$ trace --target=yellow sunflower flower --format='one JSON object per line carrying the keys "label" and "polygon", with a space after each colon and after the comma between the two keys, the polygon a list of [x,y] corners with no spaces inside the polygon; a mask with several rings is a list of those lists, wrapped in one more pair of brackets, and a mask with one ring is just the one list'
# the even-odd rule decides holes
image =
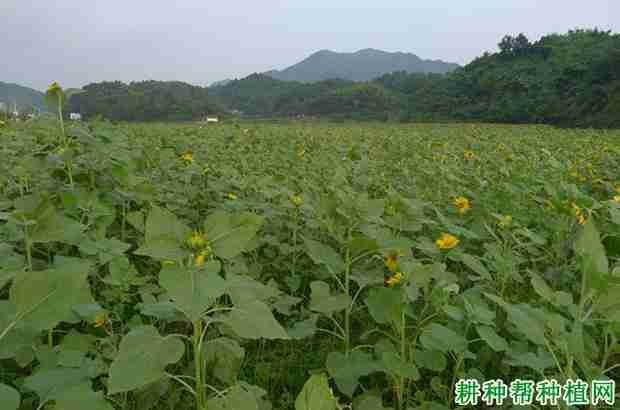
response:
{"label": "yellow sunflower flower", "polygon": [[447,233],[443,233],[441,237],[435,241],[436,245],[439,249],[451,249],[457,246],[460,242],[460,240],[456,237],[452,235]]}
{"label": "yellow sunflower flower", "polygon": [[195,264],[197,267],[201,267],[204,265],[207,258],[210,254],[210,253],[209,249],[205,249],[199,253],[195,258]]}
{"label": "yellow sunflower flower", "polygon": [[585,225],[586,221],[586,218],[582,209],[573,202],[571,205],[574,211],[575,216],[577,220],[580,225]]}
{"label": "yellow sunflower flower", "polygon": [[454,204],[460,214],[462,215],[470,209],[471,209],[471,205],[468,199],[464,197],[458,197],[454,199]]}
{"label": "yellow sunflower flower", "polygon": [[389,278],[384,279],[384,285],[387,287],[392,287],[396,285],[402,281],[402,273],[397,271],[394,275]]}
{"label": "yellow sunflower flower", "polygon": [[193,154],[190,152],[188,152],[181,155],[181,160],[182,160],[189,163],[189,162],[193,162]]}
{"label": "yellow sunflower flower", "polygon": [[106,322],[106,317],[105,313],[100,313],[95,317],[94,326],[95,328],[99,328],[104,326]]}
{"label": "yellow sunflower flower", "polygon": [[464,159],[470,161],[468,160],[472,160],[474,158],[474,154],[473,151],[468,150],[464,152]]}
{"label": "yellow sunflower flower", "polygon": [[390,272],[395,273],[397,269],[398,263],[398,259],[399,255],[397,254],[389,254],[385,259],[385,265],[388,269]]}

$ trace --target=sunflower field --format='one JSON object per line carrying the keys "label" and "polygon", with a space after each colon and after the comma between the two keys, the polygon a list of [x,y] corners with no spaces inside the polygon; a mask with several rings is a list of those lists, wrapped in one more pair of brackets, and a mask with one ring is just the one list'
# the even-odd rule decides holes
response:
{"label": "sunflower field", "polygon": [[[620,380],[620,131],[565,130],[544,126],[436,124],[419,125],[238,122],[203,128],[196,124],[113,124],[108,122],[68,123],[42,119],[24,123],[0,122],[0,409],[5,410],[185,410],[351,410],[491,408],[456,404],[458,380],[558,380]],[[509,399],[494,408],[570,408],[569,404],[523,406]],[[579,408],[619,408],[604,402]]]}

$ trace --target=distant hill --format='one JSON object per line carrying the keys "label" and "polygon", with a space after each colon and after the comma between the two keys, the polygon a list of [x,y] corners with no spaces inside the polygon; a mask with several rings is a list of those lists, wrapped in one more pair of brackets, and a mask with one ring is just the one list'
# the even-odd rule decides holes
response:
{"label": "distant hill", "polygon": [[254,73],[245,78],[237,80],[230,81],[223,84],[209,87],[209,93],[229,108],[239,110],[247,114],[260,114],[264,115],[272,113],[274,109],[273,105],[278,97],[298,88],[303,84],[296,82],[288,82],[277,80],[264,74]]}
{"label": "distant hill", "polygon": [[330,79],[341,79],[353,81],[368,81],[388,73],[399,71],[404,71],[410,73],[438,73],[442,74],[450,72],[458,68],[458,64],[445,62],[438,60],[424,60],[414,54],[398,52],[392,53],[374,49],[365,49],[352,53],[340,53],[327,50],[318,51],[299,63],[280,71],[276,70],[269,71],[264,74],[276,79],[285,81],[314,82]]}
{"label": "distant hill", "polygon": [[87,118],[99,115],[111,120],[124,121],[187,121],[201,118],[208,114],[217,114],[225,112],[209,94],[207,88],[195,86],[186,83],[175,81],[143,81],[126,84],[119,81],[94,83],[85,86],[80,90],[70,89],[66,112],[80,113]]}
{"label": "distant hill", "polygon": [[46,110],[46,106],[44,100],[44,93],[30,88],[11,83],[0,82],[0,101],[6,104],[12,108],[14,103],[17,105],[19,111],[31,111],[34,107],[39,110]]}
{"label": "distant hill", "polygon": [[234,80],[231,79],[223,79],[225,80],[216,81],[210,84],[208,87],[219,87],[224,86]]}

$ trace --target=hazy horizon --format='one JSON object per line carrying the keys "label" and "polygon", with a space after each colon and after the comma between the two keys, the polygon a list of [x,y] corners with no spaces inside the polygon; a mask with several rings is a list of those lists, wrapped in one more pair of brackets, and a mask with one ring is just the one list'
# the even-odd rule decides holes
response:
{"label": "hazy horizon", "polygon": [[392,52],[412,53],[426,59],[465,64],[486,51],[495,51],[502,36],[524,32],[532,41],[550,33],[563,33],[576,28],[596,28],[618,32],[620,19],[611,16],[620,16],[620,4],[615,0],[595,0],[570,4],[556,0],[550,0],[541,5],[537,0],[506,1],[501,4],[488,0],[473,0],[467,3],[442,0],[423,5],[415,5],[403,0],[380,3],[342,1],[338,3],[321,0],[292,4],[269,0],[257,4],[234,1],[210,7],[199,0],[180,1],[172,7],[141,0],[130,2],[111,0],[89,4],[75,0],[58,0],[53,8],[43,6],[36,0],[4,0],[0,6],[0,24],[8,35],[1,52],[0,80],[43,90],[53,81],[59,81],[65,88],[80,87],[92,82],[108,81],[171,80],[203,85],[230,78],[241,78],[253,73],[285,68],[324,48],[338,52],[351,52],[371,48]]}

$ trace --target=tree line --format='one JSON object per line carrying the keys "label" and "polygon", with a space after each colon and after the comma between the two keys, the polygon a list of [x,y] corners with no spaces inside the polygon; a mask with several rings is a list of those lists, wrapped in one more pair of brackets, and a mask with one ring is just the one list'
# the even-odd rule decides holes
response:
{"label": "tree line", "polygon": [[466,121],[520,123],[542,123],[571,126],[620,127],[620,36],[609,31],[576,29],[564,34],[550,34],[533,43],[523,34],[503,37],[496,52],[484,54],[465,66],[447,74],[389,73],[369,82],[355,82],[336,79],[310,83],[280,81],[263,74],[256,74],[208,89],[177,82],[146,81],[127,85],[119,82],[107,82],[89,85],[70,99],[71,109],[90,115],[100,115],[111,119],[132,121],[195,119],[206,113],[237,112],[252,116],[273,117],[317,116],[337,119],[413,121]]}

